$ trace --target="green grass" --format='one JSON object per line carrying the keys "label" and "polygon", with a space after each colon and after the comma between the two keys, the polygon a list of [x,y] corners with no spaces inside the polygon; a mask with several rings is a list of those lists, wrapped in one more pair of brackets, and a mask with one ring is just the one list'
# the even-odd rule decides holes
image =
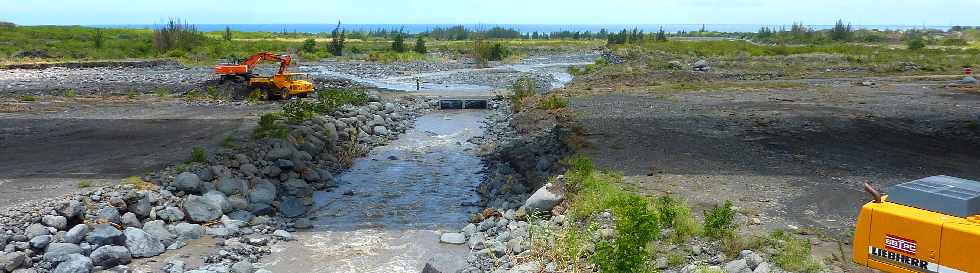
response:
{"label": "green grass", "polygon": [[265,113],[261,115],[258,122],[258,126],[254,133],[254,138],[259,139],[270,138],[285,139],[288,133],[287,128],[277,123],[277,121],[281,119],[280,113],[277,112],[273,113]]}
{"label": "green grass", "polygon": [[426,55],[415,52],[410,51],[406,52],[384,51],[377,52],[369,52],[367,60],[372,61],[384,63],[400,62],[421,61],[426,60]]}
{"label": "green grass", "polygon": [[77,95],[76,91],[70,89],[65,91],[64,90],[63,96],[67,98],[72,98],[77,96]]}
{"label": "green grass", "polygon": [[18,101],[23,102],[32,102],[37,101],[37,98],[35,96],[31,95],[26,95],[18,97]]}
{"label": "green grass", "polygon": [[784,231],[775,231],[768,237],[768,244],[776,249],[776,253],[772,258],[773,262],[781,268],[793,272],[804,272],[811,273],[820,272],[823,267],[822,263],[811,256],[811,243],[806,239]]}
{"label": "green grass", "polygon": [[207,161],[207,152],[204,148],[198,147],[194,147],[188,160],[187,159],[187,163],[197,162],[198,163],[206,163]]}
{"label": "green grass", "polygon": [[555,95],[546,96],[538,102],[537,107],[541,109],[547,110],[551,110],[562,109],[568,107],[569,103],[568,99],[561,96]]}
{"label": "green grass", "polygon": [[89,180],[82,180],[78,182],[78,188],[88,188],[93,186],[93,182]]}
{"label": "green grass", "polygon": [[700,228],[692,215],[690,207],[682,200],[677,200],[666,195],[656,199],[655,203],[659,222],[666,228],[672,229],[667,238],[674,243],[681,243],[694,236],[700,234]]}
{"label": "green grass", "polygon": [[710,209],[704,211],[704,222],[703,229],[704,235],[710,238],[720,239],[731,236],[733,235],[737,226],[735,222],[735,212],[730,201],[726,201],[723,205],[720,206],[716,204]]}

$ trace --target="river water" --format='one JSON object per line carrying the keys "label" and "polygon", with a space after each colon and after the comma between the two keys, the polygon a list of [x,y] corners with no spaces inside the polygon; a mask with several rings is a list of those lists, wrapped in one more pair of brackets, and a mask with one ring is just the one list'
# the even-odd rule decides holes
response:
{"label": "river water", "polygon": [[264,268],[277,272],[419,272],[426,263],[432,263],[445,271],[453,271],[466,265],[463,259],[469,250],[465,247],[439,243],[439,235],[444,231],[459,230],[467,221],[468,215],[479,208],[467,205],[480,201],[475,189],[482,179],[482,163],[476,153],[477,147],[466,140],[483,134],[481,127],[486,111],[438,111],[417,118],[415,127],[390,144],[373,149],[366,157],[356,160],[351,169],[337,177],[338,186],[329,192],[315,192],[315,228],[309,231],[294,233],[298,240],[276,247],[267,259]]}

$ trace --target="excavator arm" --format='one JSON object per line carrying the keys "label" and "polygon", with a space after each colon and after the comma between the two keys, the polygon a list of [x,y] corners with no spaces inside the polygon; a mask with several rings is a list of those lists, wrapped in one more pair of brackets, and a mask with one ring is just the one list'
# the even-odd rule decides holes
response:
{"label": "excavator arm", "polygon": [[221,75],[246,75],[251,73],[255,66],[264,61],[277,61],[281,64],[278,73],[279,75],[287,73],[288,67],[291,63],[291,57],[288,55],[279,55],[268,52],[261,52],[253,55],[248,58],[240,64],[222,64],[215,67],[215,73]]}

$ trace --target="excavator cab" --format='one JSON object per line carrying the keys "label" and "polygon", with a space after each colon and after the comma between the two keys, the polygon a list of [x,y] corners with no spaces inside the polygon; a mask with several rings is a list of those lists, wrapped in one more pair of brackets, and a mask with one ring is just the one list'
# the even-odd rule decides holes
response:
{"label": "excavator cab", "polygon": [[876,199],[863,206],[858,217],[853,244],[853,260],[858,264],[887,272],[938,272],[945,273],[980,272],[980,182],[946,176],[934,176],[897,185],[890,190],[888,196],[883,196],[868,185],[864,187]]}

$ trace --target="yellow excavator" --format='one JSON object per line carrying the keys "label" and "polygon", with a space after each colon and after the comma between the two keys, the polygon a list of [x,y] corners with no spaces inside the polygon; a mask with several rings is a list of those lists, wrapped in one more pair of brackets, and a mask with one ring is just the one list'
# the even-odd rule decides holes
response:
{"label": "yellow excavator", "polygon": [[864,188],[874,199],[862,207],[858,218],[853,241],[853,260],[861,265],[887,272],[928,272],[947,273],[980,272],[980,182],[946,176],[935,176],[895,185],[885,196],[866,183]]}
{"label": "yellow excavator", "polygon": [[[268,99],[282,98],[283,99],[289,99],[293,97],[305,97],[314,92],[314,86],[310,81],[303,79],[304,74],[294,73],[288,73],[288,68],[291,63],[291,57],[288,55],[279,55],[268,52],[261,52],[253,55],[240,63],[230,64],[220,64],[214,67],[215,74],[219,75],[221,82],[229,81],[238,82],[245,82],[248,86],[266,91]],[[261,76],[254,73],[253,70],[261,61],[277,61],[281,64],[278,72],[270,77]]]}

